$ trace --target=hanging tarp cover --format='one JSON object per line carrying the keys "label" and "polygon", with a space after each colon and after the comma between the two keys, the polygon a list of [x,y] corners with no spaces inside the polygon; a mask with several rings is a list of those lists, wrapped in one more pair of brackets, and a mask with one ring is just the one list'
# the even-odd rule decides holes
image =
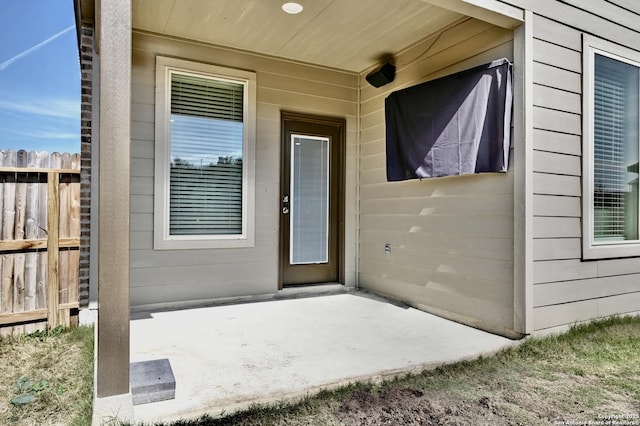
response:
{"label": "hanging tarp cover", "polygon": [[395,92],[388,96],[385,101],[386,131],[387,181],[395,181],[487,172],[506,172],[508,168],[512,109],[512,65],[506,58],[491,63]]}

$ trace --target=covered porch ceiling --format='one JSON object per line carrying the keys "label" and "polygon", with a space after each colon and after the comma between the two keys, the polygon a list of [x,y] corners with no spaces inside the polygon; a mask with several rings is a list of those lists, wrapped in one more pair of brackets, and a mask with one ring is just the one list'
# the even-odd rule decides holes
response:
{"label": "covered porch ceiling", "polygon": [[[431,4],[440,1],[412,0],[297,0],[305,9],[300,13],[293,16],[282,11],[282,4],[289,0],[132,0],[132,25],[134,29],[193,40],[354,72],[361,72],[380,62],[381,58],[397,52],[457,21],[463,19],[466,15]],[[447,0],[450,4],[461,3],[461,0]]]}

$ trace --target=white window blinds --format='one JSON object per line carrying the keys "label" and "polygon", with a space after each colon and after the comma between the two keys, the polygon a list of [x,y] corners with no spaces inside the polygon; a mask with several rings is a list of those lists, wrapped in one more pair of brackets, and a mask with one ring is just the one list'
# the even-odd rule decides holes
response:
{"label": "white window blinds", "polygon": [[327,263],[329,259],[329,219],[330,169],[330,138],[292,135],[291,144],[291,207],[290,258],[291,264],[300,264]]}
{"label": "white window blinds", "polygon": [[170,147],[169,234],[174,235],[235,235],[243,233],[243,226],[243,136],[244,99],[245,85],[241,82],[172,72],[171,76]]}
{"label": "white window blinds", "polygon": [[631,240],[638,240],[638,156],[639,98],[639,69],[635,66],[596,53],[595,58],[594,98],[594,150],[593,189],[594,211],[593,224],[594,239],[597,242]]}

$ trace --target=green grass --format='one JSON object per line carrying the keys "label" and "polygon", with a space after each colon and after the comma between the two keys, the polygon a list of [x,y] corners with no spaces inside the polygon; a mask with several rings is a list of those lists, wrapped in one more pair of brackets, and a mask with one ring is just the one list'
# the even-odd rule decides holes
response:
{"label": "green grass", "polygon": [[296,402],[252,406],[248,409],[233,413],[213,413],[200,419],[155,424],[169,426],[242,425],[300,425],[391,424],[399,422],[407,424],[464,424],[547,425],[559,420],[566,420],[587,422],[601,420],[603,415],[637,415],[640,411],[640,318],[625,317],[604,320],[574,327],[564,334],[542,338],[533,338],[491,357],[449,365],[415,375],[402,376],[380,384],[362,383],[308,397]]}
{"label": "green grass", "polygon": [[[83,426],[91,424],[93,392],[93,328],[84,327],[66,329],[58,328],[23,336],[6,337],[0,338],[0,425],[60,425]],[[30,403],[23,405],[12,404],[12,399],[23,394],[31,395],[36,398]]]}

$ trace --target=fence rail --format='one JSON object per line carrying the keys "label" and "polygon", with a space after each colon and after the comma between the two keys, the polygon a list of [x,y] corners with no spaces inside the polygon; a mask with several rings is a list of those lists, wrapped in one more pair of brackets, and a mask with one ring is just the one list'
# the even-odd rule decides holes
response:
{"label": "fence rail", "polygon": [[70,325],[71,310],[78,308],[80,217],[80,156],[76,154],[66,154],[7,150],[0,153],[0,334],[19,334],[33,331],[44,326]]}

